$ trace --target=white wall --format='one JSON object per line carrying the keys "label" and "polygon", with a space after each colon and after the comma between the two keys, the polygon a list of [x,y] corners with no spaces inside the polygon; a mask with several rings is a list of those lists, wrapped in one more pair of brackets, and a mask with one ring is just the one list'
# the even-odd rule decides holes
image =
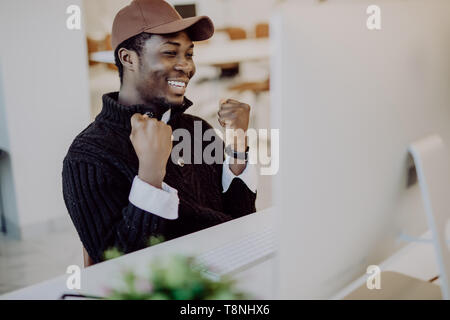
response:
{"label": "white wall", "polygon": [[[11,162],[11,174],[15,182],[1,193],[15,194],[17,212],[8,214],[18,215],[18,223],[24,237],[28,237],[40,230],[45,231],[45,224],[58,219],[67,219],[68,215],[62,198],[62,162],[72,140],[89,122],[89,111],[87,62],[84,30],[68,30],[66,26],[66,8],[72,4],[81,5],[81,0],[9,0],[0,2],[0,19],[2,26],[0,30],[1,47],[0,54],[0,93],[2,133],[1,143],[6,146]],[[11,201],[9,197],[4,201]]]}

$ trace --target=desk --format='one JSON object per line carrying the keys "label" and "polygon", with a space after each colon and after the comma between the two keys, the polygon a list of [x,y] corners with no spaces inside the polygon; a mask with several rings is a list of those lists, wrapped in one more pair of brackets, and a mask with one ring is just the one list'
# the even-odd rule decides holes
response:
{"label": "desk", "polygon": [[[0,296],[0,299],[59,299],[63,293],[77,293],[104,296],[106,287],[115,287],[122,284],[121,271],[130,267],[140,275],[148,275],[149,264],[152,259],[160,255],[180,253],[185,254],[200,254],[227,243],[232,239],[238,239],[248,234],[262,229],[268,225],[272,225],[272,214],[270,209],[262,211],[194,233],[144,249],[126,255],[118,258],[100,263],[81,270],[81,290],[69,290],[66,286],[66,282],[69,275],[65,275]],[[250,292],[256,292],[258,298],[267,299],[271,298],[273,285],[272,280],[273,260],[268,260],[263,263],[237,273],[234,277],[238,282],[240,289]]]}
{"label": "desk", "polygon": [[[379,265],[381,271],[396,271],[401,273],[421,280],[428,281],[436,277],[439,273],[434,247],[432,243],[413,242],[407,245],[381,263]],[[354,290],[365,283],[367,279],[367,275],[365,274],[348,285],[335,295],[332,299],[341,299],[346,296]],[[419,238],[426,239],[431,239],[431,232],[429,230]],[[439,279],[432,283],[439,285]]]}
{"label": "desk", "polygon": [[[105,287],[114,287],[121,284],[121,270],[131,268],[140,274],[147,275],[149,262],[155,257],[164,254],[176,253],[191,254],[200,254],[227,243],[232,239],[238,239],[250,233],[259,231],[275,223],[275,214],[271,208],[188,235],[111,260],[94,265],[81,271],[81,290],[69,290],[66,286],[66,281],[69,275],[65,275],[25,288],[0,296],[0,299],[59,299],[63,293],[79,293],[103,296]],[[420,279],[428,281],[438,274],[438,270],[433,245],[426,243],[411,243],[380,264],[379,266],[382,271],[396,271]],[[275,259],[270,259],[233,275],[240,289],[253,294],[256,298],[267,299],[273,299],[276,278],[274,273],[275,267]],[[367,281],[367,275],[363,275],[331,298],[340,299]],[[421,237],[429,239],[432,235],[428,232]]]}
{"label": "desk", "polygon": [[[270,45],[268,39],[245,39],[241,40],[226,41],[214,43],[202,44],[197,45],[194,50],[194,62],[198,65],[213,65],[243,62],[268,59],[270,56]],[[114,51],[98,51],[90,54],[90,60],[98,62],[109,63],[114,63]]]}

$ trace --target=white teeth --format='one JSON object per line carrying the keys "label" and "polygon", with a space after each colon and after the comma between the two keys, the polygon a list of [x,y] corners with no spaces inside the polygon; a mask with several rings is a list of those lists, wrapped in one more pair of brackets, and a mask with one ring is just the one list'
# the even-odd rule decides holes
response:
{"label": "white teeth", "polygon": [[177,81],[168,81],[169,85],[179,87],[183,87],[183,88],[187,85],[183,82]]}

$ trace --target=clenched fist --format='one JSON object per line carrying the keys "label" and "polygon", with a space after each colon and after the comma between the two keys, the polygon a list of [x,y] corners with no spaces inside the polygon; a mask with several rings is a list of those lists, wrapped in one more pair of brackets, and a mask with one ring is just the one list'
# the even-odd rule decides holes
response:
{"label": "clenched fist", "polygon": [[161,188],[166,172],[166,165],[172,149],[172,131],[171,127],[163,122],[153,118],[150,118],[146,115],[135,113],[131,118],[131,122],[132,130],[130,135],[130,139],[139,160],[139,168],[138,175],[140,179],[156,187]]}
{"label": "clenched fist", "polygon": [[250,111],[250,107],[249,105],[233,99],[222,99],[220,103],[218,114],[218,120],[221,126],[227,129],[233,129],[231,130],[227,130],[226,134],[225,143],[233,145],[233,149],[237,151],[244,151],[246,146],[245,132],[247,131],[249,123]]}

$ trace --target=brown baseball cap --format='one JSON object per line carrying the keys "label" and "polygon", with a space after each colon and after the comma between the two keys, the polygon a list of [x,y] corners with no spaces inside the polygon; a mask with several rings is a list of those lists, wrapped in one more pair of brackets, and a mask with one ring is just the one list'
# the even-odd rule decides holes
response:
{"label": "brown baseball cap", "polygon": [[214,34],[214,26],[210,18],[206,16],[201,16],[186,18],[183,19],[175,9],[168,3],[162,0],[134,0],[127,6],[121,9],[116,15],[113,22],[111,39],[113,51],[122,42],[140,33],[145,32],[155,34],[168,34],[186,30],[192,41],[199,41],[208,39]]}

